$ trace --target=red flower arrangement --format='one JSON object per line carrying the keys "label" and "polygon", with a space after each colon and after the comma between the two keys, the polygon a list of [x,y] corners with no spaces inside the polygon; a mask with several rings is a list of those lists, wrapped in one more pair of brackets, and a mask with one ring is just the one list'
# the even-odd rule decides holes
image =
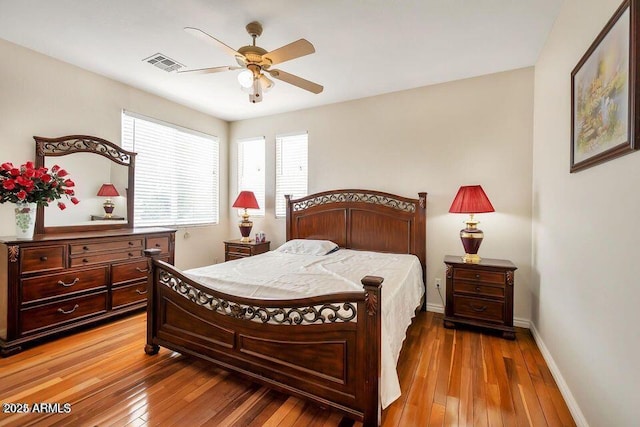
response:
{"label": "red flower arrangement", "polygon": [[[68,172],[55,164],[50,170],[44,167],[35,168],[33,162],[29,161],[19,167],[15,167],[12,163],[7,162],[0,165],[0,203],[36,203],[42,206],[47,206],[52,202],[66,196],[74,204],[79,203],[73,188],[75,184],[71,179],[67,178]],[[62,210],[66,209],[66,205],[59,201],[57,206]]]}

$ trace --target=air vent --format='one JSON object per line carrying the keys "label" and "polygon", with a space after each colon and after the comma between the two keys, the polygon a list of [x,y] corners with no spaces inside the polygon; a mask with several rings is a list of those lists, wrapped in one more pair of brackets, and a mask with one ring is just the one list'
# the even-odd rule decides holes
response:
{"label": "air vent", "polygon": [[175,71],[185,66],[176,61],[169,58],[165,55],[158,53],[143,60],[164,71],[169,72]]}

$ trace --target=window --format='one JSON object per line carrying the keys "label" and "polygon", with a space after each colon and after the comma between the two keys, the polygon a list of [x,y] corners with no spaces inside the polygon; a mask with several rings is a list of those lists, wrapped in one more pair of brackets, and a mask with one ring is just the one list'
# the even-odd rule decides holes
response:
{"label": "window", "polygon": [[122,140],[123,148],[136,152],[134,223],[138,226],[179,225],[190,225],[218,223],[219,199],[219,142],[218,138],[145,117],[122,111]]}
{"label": "window", "polygon": [[[260,209],[248,209],[248,213],[252,216],[265,216],[265,137],[254,138],[245,139],[238,141],[238,194],[242,191],[252,191],[255,195]],[[239,215],[243,213],[245,209],[238,209]]]}
{"label": "window", "polygon": [[275,205],[276,217],[286,217],[286,201],[284,197],[288,193],[294,198],[299,198],[307,195],[308,189],[308,134],[306,133],[285,135],[276,137],[276,201]]}

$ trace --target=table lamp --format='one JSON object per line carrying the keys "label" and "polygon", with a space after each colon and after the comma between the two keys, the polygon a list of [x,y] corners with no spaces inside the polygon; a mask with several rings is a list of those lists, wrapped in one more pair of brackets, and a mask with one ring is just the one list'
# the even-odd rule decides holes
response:
{"label": "table lamp", "polygon": [[252,230],[253,222],[249,220],[249,214],[247,213],[247,209],[259,209],[259,206],[253,191],[241,191],[237,198],[231,207],[238,208],[244,208],[244,212],[242,215],[242,221],[240,221],[239,226],[242,237],[240,242],[247,242],[251,241],[250,235]]}
{"label": "table lamp", "polygon": [[484,236],[483,232],[477,228],[478,221],[474,219],[474,214],[481,213],[494,212],[494,208],[480,185],[474,185],[470,186],[461,186],[456,195],[449,210],[450,213],[466,213],[470,214],[470,218],[466,222],[466,227],[460,231],[460,237],[465,251],[465,255],[462,260],[467,263],[479,263],[481,259],[477,254],[479,248]]}
{"label": "table lamp", "polygon": [[97,196],[103,197],[107,198],[103,204],[103,206],[105,213],[105,218],[111,218],[114,210],[115,204],[111,201],[110,197],[116,197],[120,195],[114,185],[110,183],[104,183],[100,188],[97,194]]}

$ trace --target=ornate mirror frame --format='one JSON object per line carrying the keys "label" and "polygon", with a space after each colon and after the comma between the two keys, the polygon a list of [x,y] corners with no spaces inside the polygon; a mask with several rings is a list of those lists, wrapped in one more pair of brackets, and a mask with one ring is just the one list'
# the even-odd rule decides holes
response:
{"label": "ornate mirror frame", "polygon": [[44,206],[37,206],[35,233],[40,234],[59,232],[89,231],[122,228],[133,228],[134,187],[135,169],[135,159],[136,153],[124,150],[120,146],[98,137],[83,135],[71,135],[55,138],[49,138],[34,136],[36,146],[35,167],[44,167],[46,157],[55,157],[84,152],[100,155],[118,164],[128,167],[128,186],[126,190],[127,206],[127,222],[116,224],[76,225],[67,226],[45,227],[44,220]]}

